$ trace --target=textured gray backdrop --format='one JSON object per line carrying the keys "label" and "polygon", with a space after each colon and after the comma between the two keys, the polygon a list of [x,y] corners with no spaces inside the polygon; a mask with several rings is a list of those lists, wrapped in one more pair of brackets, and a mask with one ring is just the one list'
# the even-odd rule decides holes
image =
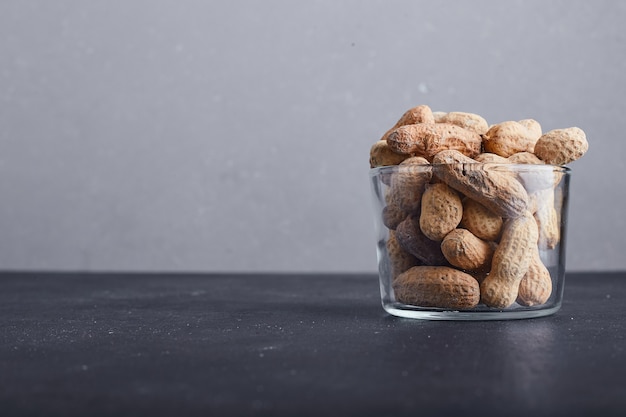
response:
{"label": "textured gray backdrop", "polygon": [[367,174],[369,146],[409,107],[426,103],[436,110],[477,112],[491,123],[535,117],[546,130],[577,125],[587,132],[591,151],[573,165],[567,264],[569,270],[625,270],[626,230],[624,184],[626,145],[626,1],[329,1],[74,0],[1,0],[0,5],[0,269],[188,271],[376,271],[372,208]]}

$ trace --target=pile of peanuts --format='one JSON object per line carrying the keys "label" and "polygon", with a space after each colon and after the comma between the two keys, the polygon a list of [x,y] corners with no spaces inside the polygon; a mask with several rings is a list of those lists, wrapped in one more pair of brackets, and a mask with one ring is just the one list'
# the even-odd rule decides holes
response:
{"label": "pile of peanuts", "polygon": [[484,118],[476,114],[461,112],[434,112],[425,104],[407,110],[398,121],[370,150],[370,167],[397,166],[390,175],[381,179],[386,185],[385,203],[382,213],[382,222],[389,231],[386,245],[394,294],[397,301],[409,305],[450,309],[472,309],[481,303],[491,308],[504,309],[517,303],[522,306],[537,306],[546,303],[552,292],[552,278],[540,255],[540,250],[553,250],[560,243],[560,214],[555,206],[555,191],[564,174],[562,169],[523,169],[529,165],[565,165],[582,157],[589,147],[584,131],[576,127],[557,129],[544,133],[536,120],[507,121],[490,126]]}

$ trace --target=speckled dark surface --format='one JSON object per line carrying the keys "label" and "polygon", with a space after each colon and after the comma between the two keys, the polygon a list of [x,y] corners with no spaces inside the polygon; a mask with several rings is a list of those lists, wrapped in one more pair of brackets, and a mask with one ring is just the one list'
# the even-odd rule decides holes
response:
{"label": "speckled dark surface", "polygon": [[287,415],[435,415],[440,414],[553,416],[558,415],[626,415],[626,319],[626,273],[583,273],[567,275],[563,308],[553,316],[535,319],[487,322],[448,322],[401,319],[388,316],[380,306],[377,277],[373,275],[97,274],[65,273],[6,273],[0,274],[0,415],[44,415],[48,416],[95,415]]}

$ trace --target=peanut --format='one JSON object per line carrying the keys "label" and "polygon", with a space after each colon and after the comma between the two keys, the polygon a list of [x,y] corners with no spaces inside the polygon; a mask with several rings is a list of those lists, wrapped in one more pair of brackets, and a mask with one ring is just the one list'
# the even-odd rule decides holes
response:
{"label": "peanut", "polygon": [[534,153],[547,164],[560,165],[564,165],[572,162],[583,156],[588,151],[588,144],[585,133],[579,127],[571,127],[571,128],[551,130],[540,137],[535,145]]}
{"label": "peanut", "polygon": [[438,153],[433,160],[433,165],[439,164],[433,173],[440,179],[456,190],[480,203],[496,214],[502,217],[519,217],[528,209],[528,195],[521,183],[507,173],[473,167],[474,160],[457,151],[451,150]]}
{"label": "peanut", "polygon": [[412,108],[406,111],[400,118],[393,127],[386,132],[380,140],[386,140],[390,133],[397,128],[401,126],[414,124],[425,123],[435,123],[433,113],[429,106],[424,105],[420,105]]}
{"label": "peanut", "polygon": [[387,138],[387,142],[392,150],[397,153],[422,156],[430,161],[439,152],[446,149],[454,149],[470,157],[478,155],[481,150],[482,138],[476,133],[462,128],[458,126],[446,123],[424,123],[420,124],[407,125],[399,127],[390,133]]}
{"label": "peanut", "polygon": [[515,164],[529,164],[538,165],[545,163],[540,159],[533,153],[529,152],[520,152],[513,154],[507,158],[510,163]]}
{"label": "peanut", "polygon": [[480,285],[481,299],[487,306],[498,308],[507,308],[514,303],[518,295],[520,281],[528,271],[533,250],[537,246],[538,234],[537,225],[534,218],[529,212],[525,212],[522,216],[507,220],[503,227],[503,233],[500,242],[493,255],[492,266],[489,274]]}
{"label": "peanut", "polygon": [[483,163],[489,163],[506,164],[510,163],[509,159],[500,156],[496,154],[492,153],[485,152],[478,155],[474,158],[476,162]]}
{"label": "peanut", "polygon": [[421,230],[419,224],[419,215],[410,215],[397,226],[395,235],[398,242],[403,249],[414,256],[425,265],[446,265],[447,262],[441,251],[440,243],[431,240],[426,237]]}
{"label": "peanut", "polygon": [[529,133],[530,137],[536,141],[542,134],[542,128],[540,124],[536,120],[532,119],[525,119],[523,120],[519,120],[518,123],[527,128],[527,129]]}
{"label": "peanut", "polygon": [[399,207],[397,203],[391,202],[384,207],[382,211],[382,222],[387,228],[391,230],[395,230],[400,222],[401,222],[406,218],[407,214]]}
{"label": "peanut", "polygon": [[400,302],[406,304],[427,307],[434,307],[446,309],[470,309],[475,307],[480,299],[479,284],[472,276],[456,269],[444,266],[415,266],[399,275],[392,284],[396,299]]}
{"label": "peanut", "polygon": [[436,241],[440,241],[451,231],[455,229],[460,222],[462,217],[462,202],[457,192],[443,183],[427,184],[421,202],[420,227],[423,233],[430,239]]}
{"label": "peanut", "polygon": [[481,204],[469,198],[465,198],[463,202],[463,213],[460,226],[468,230],[479,238],[488,241],[497,241],[500,235],[503,223],[502,217],[498,216]]}
{"label": "peanut", "polygon": [[490,262],[494,252],[494,248],[487,242],[480,239],[467,230],[458,228],[452,231],[445,236],[441,244],[442,253],[451,265],[466,270],[478,270],[485,266],[489,262]]}
{"label": "peanut", "polygon": [[449,113],[441,111],[440,111],[437,111],[433,112],[433,115],[435,123],[444,123],[444,120],[447,114]]}
{"label": "peanut", "polygon": [[539,248],[544,249],[554,249],[560,240],[560,231],[558,214],[555,208],[554,189],[546,189],[532,194],[534,200],[537,208],[534,212],[534,217],[537,223],[539,236],[538,241]]}
{"label": "peanut", "polygon": [[435,121],[432,111],[429,106],[425,105],[418,105],[406,111],[401,117],[395,125],[396,128],[405,125],[425,123],[434,123]]}
{"label": "peanut", "polygon": [[461,112],[448,112],[435,119],[438,123],[446,123],[453,124],[481,135],[486,133],[489,128],[487,121],[479,115],[471,113]]}
{"label": "peanut", "polygon": [[550,274],[548,270],[542,262],[538,248],[534,246],[528,270],[520,282],[518,293],[517,302],[522,305],[527,306],[531,306],[540,305],[546,303],[552,292],[552,282]]}
{"label": "peanut", "polygon": [[392,230],[386,243],[387,252],[389,259],[392,279],[394,279],[402,273],[414,266],[420,265],[420,262],[412,255],[402,249],[397,240],[393,231]]}
{"label": "peanut", "polygon": [[382,166],[396,165],[407,159],[408,155],[399,154],[392,151],[385,140],[379,140],[371,146],[370,153],[370,168]]}
{"label": "peanut", "polygon": [[432,176],[432,171],[427,160],[421,157],[411,157],[399,164],[398,169],[392,176],[390,190],[390,199],[403,211],[407,213],[412,213],[418,211],[421,205],[422,194],[426,185]]}
{"label": "peanut", "polygon": [[506,121],[491,127],[483,136],[483,143],[485,151],[497,154],[503,157],[509,157],[515,153],[527,151],[532,153],[537,139],[534,133],[530,131],[527,127],[520,123],[515,121]]}

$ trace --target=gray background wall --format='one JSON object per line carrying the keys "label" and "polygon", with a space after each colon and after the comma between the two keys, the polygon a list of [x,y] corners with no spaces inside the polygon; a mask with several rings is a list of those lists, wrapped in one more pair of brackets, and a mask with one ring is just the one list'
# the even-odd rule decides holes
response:
{"label": "gray background wall", "polygon": [[624,207],[626,59],[626,2],[612,1],[209,1],[177,0],[37,1],[3,0],[0,4],[0,269],[191,271],[375,271],[375,242],[367,171],[369,146],[409,107],[426,103],[436,110],[477,112],[491,123],[532,117],[541,122],[545,130],[576,125],[587,131],[591,151],[574,164],[567,259],[569,271],[626,269]]}

